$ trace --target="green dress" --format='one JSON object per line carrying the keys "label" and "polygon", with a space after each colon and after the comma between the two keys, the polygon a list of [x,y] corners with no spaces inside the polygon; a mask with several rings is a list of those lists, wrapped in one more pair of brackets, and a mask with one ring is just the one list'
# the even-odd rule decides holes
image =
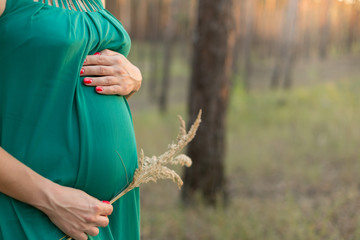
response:
{"label": "green dress", "polygon": [[[53,6],[47,2],[36,2],[32,0],[7,0],[5,11],[0,17],[0,146],[39,174],[59,184],[80,189],[101,200],[110,200],[130,182],[137,167],[137,157],[136,144],[130,110],[125,98],[117,95],[99,95],[93,87],[85,86],[80,71],[86,56],[108,48],[127,56],[130,49],[130,39],[120,22],[105,9],[100,0],[82,0],[83,4],[79,5],[74,0],[71,6],[68,0],[58,0],[59,4]],[[0,240],[33,240],[37,239],[58,240],[65,235],[41,211],[0,193]],[[108,227],[100,229],[100,235],[88,239],[117,240],[133,240],[140,239],[140,214],[139,189],[137,188],[127,194],[114,204],[114,211],[109,218],[110,222]]]}

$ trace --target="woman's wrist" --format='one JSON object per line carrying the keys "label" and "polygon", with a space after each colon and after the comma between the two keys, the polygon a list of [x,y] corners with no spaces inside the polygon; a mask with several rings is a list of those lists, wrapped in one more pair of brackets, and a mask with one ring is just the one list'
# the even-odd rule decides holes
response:
{"label": "woman's wrist", "polygon": [[54,208],[54,202],[56,198],[56,195],[59,190],[60,185],[57,184],[45,178],[43,178],[38,183],[36,189],[37,187],[37,194],[33,194],[36,195],[34,198],[29,199],[29,204],[40,210],[45,213],[49,212],[50,211]]}
{"label": "woman's wrist", "polygon": [[51,203],[51,199],[54,191],[61,185],[59,185],[40,175],[24,164],[16,159],[0,147],[0,166],[2,166],[0,169],[0,192],[1,192],[15,199],[33,206],[39,209],[44,209],[48,207]]}

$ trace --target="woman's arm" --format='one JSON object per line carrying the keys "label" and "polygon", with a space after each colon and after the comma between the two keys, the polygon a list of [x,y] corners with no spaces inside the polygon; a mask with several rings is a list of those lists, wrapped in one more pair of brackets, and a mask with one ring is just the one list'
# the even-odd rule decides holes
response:
{"label": "woman's arm", "polygon": [[5,9],[6,4],[6,0],[0,0],[0,16],[1,16]]}
{"label": "woman's arm", "polygon": [[39,208],[46,206],[49,200],[48,199],[47,192],[54,187],[52,182],[42,177],[33,171],[25,165],[7,153],[4,149],[0,147],[0,192],[1,192],[14,198]]}
{"label": "woman's arm", "polygon": [[44,212],[57,227],[70,236],[78,240],[84,240],[88,239],[87,234],[95,236],[99,233],[99,226],[104,227],[108,225],[108,220],[107,215],[110,215],[113,209],[111,205],[102,202],[77,189],[61,186],[41,176],[6,152],[3,148],[0,147],[0,192],[18,200],[24,202],[33,206]]}

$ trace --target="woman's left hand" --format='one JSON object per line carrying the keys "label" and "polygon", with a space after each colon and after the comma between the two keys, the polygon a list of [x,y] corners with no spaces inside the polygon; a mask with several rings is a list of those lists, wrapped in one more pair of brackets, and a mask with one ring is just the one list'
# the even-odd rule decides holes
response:
{"label": "woman's left hand", "polygon": [[128,98],[140,89],[142,81],[142,76],[140,70],[134,65],[123,55],[113,51],[106,49],[93,55],[88,55],[85,61],[80,73],[81,76],[90,76],[84,78],[84,84],[87,86],[94,86],[97,93],[109,95],[121,95]]}

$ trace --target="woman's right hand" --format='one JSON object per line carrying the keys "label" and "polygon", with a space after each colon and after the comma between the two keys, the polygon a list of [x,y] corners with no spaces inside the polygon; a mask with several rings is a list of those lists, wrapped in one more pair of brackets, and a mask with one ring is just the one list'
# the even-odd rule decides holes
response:
{"label": "woman's right hand", "polygon": [[87,240],[89,235],[96,236],[99,232],[98,227],[104,227],[108,225],[109,221],[107,216],[111,214],[113,210],[112,204],[102,202],[95,198],[80,190],[59,185],[43,177],[19,161],[11,155],[0,146],[0,192],[18,200],[33,206],[44,212],[56,226],[69,236],[77,240]]}
{"label": "woman's right hand", "polygon": [[57,185],[50,194],[48,204],[39,207],[40,210],[44,212],[57,227],[70,237],[77,240],[87,240],[88,238],[87,234],[93,236],[98,235],[99,231],[98,227],[106,227],[109,223],[108,215],[112,213],[113,209],[112,205],[101,201],[80,190],[68,187]]}

